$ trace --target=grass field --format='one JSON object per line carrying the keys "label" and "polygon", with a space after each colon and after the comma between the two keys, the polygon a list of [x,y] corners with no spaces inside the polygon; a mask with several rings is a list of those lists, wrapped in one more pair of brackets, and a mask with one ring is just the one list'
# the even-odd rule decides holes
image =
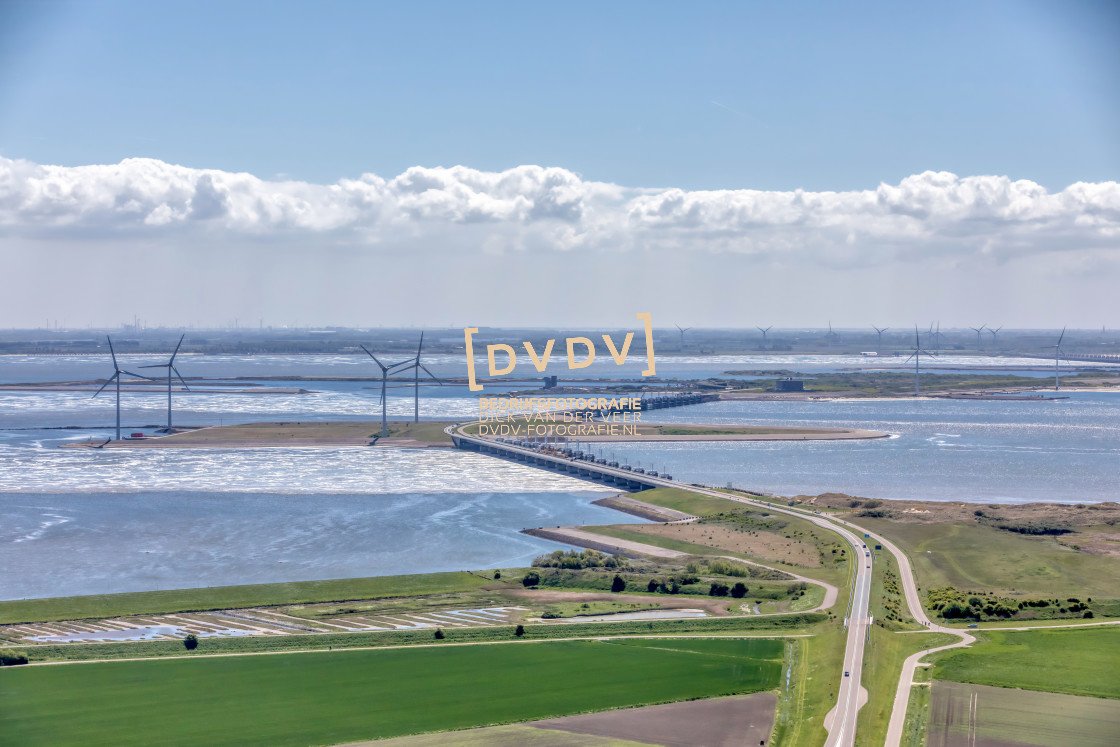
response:
{"label": "grass field", "polygon": [[948,651],[936,660],[934,679],[1108,698],[1120,698],[1120,625],[1060,630],[1007,631],[997,630],[979,632],[977,643],[968,648]]}
{"label": "grass field", "polygon": [[0,714],[0,731],[8,743],[34,745],[126,745],[130,744],[285,745],[331,744],[355,740],[514,722],[581,712],[767,689],[778,685],[783,642],[770,640],[663,640],[655,641],[581,641],[363,651],[14,668],[0,672],[5,705]]}
{"label": "grass field", "polygon": [[1041,693],[940,681],[933,684],[927,742],[928,747],[968,747],[972,745],[1036,745],[1040,747],[1110,747],[1116,744],[1116,736],[1120,731],[1120,702],[1050,693]]}
{"label": "grass field", "polygon": [[968,591],[993,591],[1006,594],[1035,595],[1064,599],[1070,597],[1120,598],[1120,556],[1091,554],[1078,551],[1059,543],[1055,538],[1022,535],[976,524],[946,523],[907,523],[871,518],[853,518],[859,523],[899,543],[909,555],[920,586],[924,589],[942,586],[951,586]]}
{"label": "grass field", "polygon": [[49,621],[235,608],[422,595],[468,591],[495,582],[466,572],[446,572],[425,574],[219,587],[40,599],[0,602],[0,624]]}

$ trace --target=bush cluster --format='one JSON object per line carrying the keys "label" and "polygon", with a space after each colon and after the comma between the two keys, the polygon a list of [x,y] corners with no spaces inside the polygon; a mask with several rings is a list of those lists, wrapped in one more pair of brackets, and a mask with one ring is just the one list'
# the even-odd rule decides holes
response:
{"label": "bush cluster", "polygon": [[615,555],[609,555],[593,549],[587,549],[580,551],[572,550],[566,551],[558,550],[546,555],[539,556],[533,560],[532,567],[550,567],[576,570],[580,569],[601,567],[608,568],[624,569],[629,567],[629,560],[623,556]]}
{"label": "bush cluster", "polygon": [[0,666],[10,666],[23,665],[28,663],[28,658],[25,653],[15,651],[11,649],[0,649]]}

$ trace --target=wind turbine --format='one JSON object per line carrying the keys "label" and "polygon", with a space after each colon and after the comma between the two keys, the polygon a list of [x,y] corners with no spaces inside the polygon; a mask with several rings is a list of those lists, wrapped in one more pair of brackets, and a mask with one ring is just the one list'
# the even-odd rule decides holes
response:
{"label": "wind turbine", "polygon": [[116,394],[116,440],[121,440],[120,427],[120,377],[122,373],[144,379],[148,379],[148,377],[135,373],[120,369],[112,345],[111,340],[108,336],[107,338],[114,367],[114,373],[97,391],[91,398],[95,398],[111,383],[115,382]]}
{"label": "wind turbine", "polygon": [[681,328],[680,325],[676,325],[680,333],[680,348],[683,352],[684,340],[684,333],[692,329],[691,327],[687,328]]}
{"label": "wind turbine", "polygon": [[830,320],[828,323],[828,330],[827,334],[828,342],[829,347],[831,347],[833,343],[835,335],[832,328]]}
{"label": "wind turbine", "polygon": [[773,324],[770,327],[764,328],[756,326],[757,330],[758,328],[762,334],[763,338],[763,346],[765,347],[767,340],[767,334],[769,330],[773,328]]}
{"label": "wind turbine", "polygon": [[398,366],[403,366],[403,368],[398,368],[397,372],[408,370],[411,368],[414,372],[414,423],[419,423],[419,399],[418,395],[419,383],[419,371],[422,369],[442,387],[442,382],[423,365],[420,361],[424,333],[422,331],[416,357],[410,361],[405,361],[409,365],[399,364],[395,364]]}
{"label": "wind turbine", "polygon": [[1001,327],[993,329],[989,328],[988,331],[992,334],[993,340],[993,348],[997,347],[998,336],[998,332],[1002,329],[1002,325]]}
{"label": "wind turbine", "polygon": [[382,420],[381,437],[387,437],[387,407],[386,392],[387,378],[390,373],[398,373],[399,371],[406,370],[409,364],[415,362],[415,359],[411,359],[398,363],[387,366],[383,365],[366,347],[359,345],[373,360],[378,365],[382,372],[381,400],[382,410]]}
{"label": "wind turbine", "polygon": [[981,333],[985,329],[986,325],[982,324],[979,328],[969,328],[976,332],[977,336],[977,349],[979,353],[982,349]]}
{"label": "wind turbine", "polygon": [[904,361],[908,363],[910,359],[914,359],[915,363],[915,397],[920,395],[919,383],[920,369],[920,359],[921,355],[926,355],[930,357],[936,357],[936,355],[921,348],[920,338],[917,328],[915,324],[915,345],[913,353]]}
{"label": "wind turbine", "polygon": [[873,325],[872,324],[872,328],[877,332],[878,336],[878,344],[877,351],[881,353],[881,343],[882,333],[890,328],[879,328]]}
{"label": "wind turbine", "polygon": [[1061,350],[1061,343],[1065,333],[1066,329],[1064,326],[1057,343],[1054,345],[1045,347],[1052,347],[1055,352],[1055,391],[1059,391],[1059,362]]}
{"label": "wind turbine", "polygon": [[172,429],[172,371],[178,377],[187,391],[190,391],[189,387],[179,372],[174,366],[174,362],[185,336],[185,332],[176,346],[172,355],[167,364],[155,364],[141,367],[143,368],[167,368],[167,383],[168,413],[166,430],[169,434]]}

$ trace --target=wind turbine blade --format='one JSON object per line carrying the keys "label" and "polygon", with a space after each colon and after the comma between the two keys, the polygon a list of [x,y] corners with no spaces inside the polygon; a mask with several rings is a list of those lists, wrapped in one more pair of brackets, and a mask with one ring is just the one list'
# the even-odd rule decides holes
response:
{"label": "wind turbine blade", "polygon": [[363,346],[359,345],[363,351],[365,351],[383,371],[384,373],[388,369],[367,349]]}
{"label": "wind turbine blade", "polygon": [[429,371],[423,364],[419,364],[419,367],[432,378],[436,380],[441,387],[444,383],[436,376]]}
{"label": "wind turbine blade", "polygon": [[424,331],[422,330],[419,343],[418,345],[416,357],[417,361],[419,361],[423,343]]}
{"label": "wind turbine blade", "polygon": [[918,352],[916,352],[912,354],[906,359],[905,359],[904,363],[908,362],[916,357],[917,353]]}
{"label": "wind turbine blade", "polygon": [[115,370],[119,370],[119,366],[115,357],[115,352],[112,345],[111,338],[107,336],[107,340],[109,345],[112,359]]}
{"label": "wind turbine blade", "polygon": [[117,374],[122,373],[139,378],[150,381],[159,381],[159,380],[136,373],[125,370],[120,370]]}
{"label": "wind turbine blade", "polygon": [[185,337],[185,332],[181,337],[178,343],[175,348],[168,365],[173,365],[174,360],[178,353],[183,341]]}
{"label": "wind turbine blade", "polygon": [[153,364],[149,365],[141,366],[141,368],[165,368],[169,366],[169,364]]}
{"label": "wind turbine blade", "polygon": [[190,387],[177,370],[173,367],[171,367],[171,371],[172,370],[183,385],[186,390],[190,392]]}
{"label": "wind turbine blade", "polygon": [[94,398],[97,396],[111,383],[119,376],[119,372],[108,379],[104,383],[90,399]]}
{"label": "wind turbine blade", "polygon": [[1054,347],[1060,347],[1060,345],[1064,336],[1067,327],[1063,327],[1063,329],[1056,346]]}

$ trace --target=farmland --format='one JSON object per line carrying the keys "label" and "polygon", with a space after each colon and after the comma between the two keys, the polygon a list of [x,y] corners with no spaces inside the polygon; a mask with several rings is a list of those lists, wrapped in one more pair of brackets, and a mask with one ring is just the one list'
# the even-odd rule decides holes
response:
{"label": "farmland", "polygon": [[967,747],[974,744],[995,747],[1033,745],[1040,747],[1065,747],[1072,744],[1081,747],[1106,747],[1115,744],[1115,735],[1120,729],[1120,703],[1110,700],[946,682],[934,682],[927,747]]}
{"label": "farmland", "polygon": [[330,743],[472,727],[661,702],[763,690],[777,686],[783,643],[771,640],[660,639],[656,643],[630,640],[527,643],[468,646],[439,645],[406,649],[100,663],[71,666],[13,668],[2,672],[6,706],[0,714],[0,729],[13,743],[107,745],[147,744],[272,745]]}

